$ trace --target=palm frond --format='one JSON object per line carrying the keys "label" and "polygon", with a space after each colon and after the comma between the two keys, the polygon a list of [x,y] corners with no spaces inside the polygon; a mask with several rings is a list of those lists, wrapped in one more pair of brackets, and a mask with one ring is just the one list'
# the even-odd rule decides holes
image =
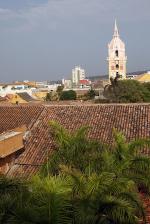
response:
{"label": "palm frond", "polygon": [[135,140],[129,143],[128,145],[129,149],[129,153],[131,153],[133,155],[138,154],[136,153],[141,152],[141,149],[145,147],[148,147],[150,150],[150,139],[139,139]]}

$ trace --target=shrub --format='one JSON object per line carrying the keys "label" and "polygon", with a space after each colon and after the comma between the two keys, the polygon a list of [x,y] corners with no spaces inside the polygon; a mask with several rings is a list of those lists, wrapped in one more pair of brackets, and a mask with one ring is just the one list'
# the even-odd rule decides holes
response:
{"label": "shrub", "polygon": [[68,90],[70,91],[63,91],[60,96],[60,100],[76,100],[76,92],[72,90]]}

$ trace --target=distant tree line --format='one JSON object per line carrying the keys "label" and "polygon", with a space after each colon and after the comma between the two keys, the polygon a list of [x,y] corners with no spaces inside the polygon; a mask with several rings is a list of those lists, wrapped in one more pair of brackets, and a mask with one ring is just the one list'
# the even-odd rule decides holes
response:
{"label": "distant tree line", "polygon": [[[131,103],[146,102],[150,102],[150,82],[144,83],[140,83],[139,81],[133,80],[120,80],[117,76],[115,79],[111,79],[111,83],[104,87],[104,99],[95,100],[95,102],[100,103],[109,103],[113,102],[118,103]],[[48,101],[69,100],[74,100],[78,99],[87,100],[94,100],[95,96],[99,95],[98,91],[92,88],[88,90],[89,91],[85,94],[77,97],[76,91],[72,90],[64,90],[64,86],[62,85],[63,86],[58,86],[57,90],[47,93],[45,100]]]}

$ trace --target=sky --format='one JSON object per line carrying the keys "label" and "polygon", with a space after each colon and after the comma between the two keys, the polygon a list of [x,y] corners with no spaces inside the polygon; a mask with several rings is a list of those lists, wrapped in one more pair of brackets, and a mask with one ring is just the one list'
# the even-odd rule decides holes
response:
{"label": "sky", "polygon": [[107,68],[107,46],[112,38],[115,18],[117,22],[121,39],[126,43],[126,52],[128,60],[127,65],[127,71],[130,72],[150,69],[150,0],[0,0],[0,82],[19,80],[55,80],[65,78],[71,78],[71,71],[74,66],[79,65],[86,70],[87,76],[104,75],[108,73]]}

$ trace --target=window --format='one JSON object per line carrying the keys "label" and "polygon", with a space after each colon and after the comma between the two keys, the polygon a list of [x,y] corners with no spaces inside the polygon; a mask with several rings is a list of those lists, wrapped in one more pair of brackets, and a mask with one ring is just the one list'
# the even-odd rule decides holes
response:
{"label": "window", "polygon": [[115,56],[118,57],[119,53],[118,55],[118,50],[115,51]]}
{"label": "window", "polygon": [[119,69],[119,65],[117,63],[116,65],[116,69]]}

